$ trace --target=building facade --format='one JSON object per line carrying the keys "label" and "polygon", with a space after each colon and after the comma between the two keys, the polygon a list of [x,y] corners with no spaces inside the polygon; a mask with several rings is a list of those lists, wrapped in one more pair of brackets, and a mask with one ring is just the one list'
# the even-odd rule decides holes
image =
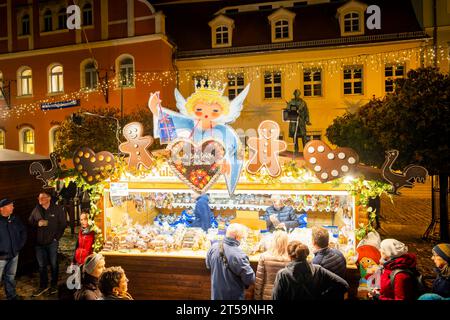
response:
{"label": "building facade", "polygon": [[174,81],[164,81],[163,74],[173,71],[172,58],[173,47],[165,36],[164,15],[146,1],[132,0],[94,0],[74,1],[79,10],[81,29],[69,29],[67,22],[71,14],[67,14],[67,8],[75,3],[71,1],[0,0],[0,84],[2,88],[0,99],[0,148],[5,148],[46,155],[53,150],[55,130],[64,118],[82,108],[111,107],[122,108],[125,114],[139,108],[146,108],[149,92],[158,90],[167,96],[173,92]]}
{"label": "building facade", "polygon": [[[193,92],[195,78],[206,78],[228,83],[228,94],[232,98],[250,82],[251,89],[240,117],[232,126],[243,131],[256,129],[259,123],[268,118],[280,123],[282,138],[289,143],[289,150],[293,150],[293,140],[288,138],[289,123],[282,120],[282,111],[293,96],[294,89],[299,89],[309,108],[311,125],[306,127],[309,138],[326,140],[325,133],[327,128],[337,116],[356,109],[374,97],[380,98],[393,91],[395,78],[405,77],[408,70],[432,63],[433,44],[429,13],[431,1],[419,1],[415,4],[408,0],[390,1],[369,0],[365,1],[334,1],[311,0],[307,1],[248,1],[202,2],[201,6],[192,3],[174,4],[154,4],[166,14],[167,35],[177,44],[176,63],[179,74],[181,92],[186,96]],[[450,1],[438,0],[440,23],[448,26],[439,26],[439,65],[443,71],[448,72],[448,38],[443,37],[447,31],[450,19],[445,20],[450,9]],[[378,9],[379,17],[375,18]]]}

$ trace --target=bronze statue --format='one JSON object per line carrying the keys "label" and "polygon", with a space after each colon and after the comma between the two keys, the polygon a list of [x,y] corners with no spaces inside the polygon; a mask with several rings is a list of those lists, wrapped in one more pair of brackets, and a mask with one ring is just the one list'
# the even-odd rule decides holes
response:
{"label": "bronze statue", "polygon": [[287,110],[295,112],[297,116],[295,120],[290,120],[289,127],[289,137],[294,139],[295,149],[295,153],[299,152],[298,138],[302,138],[303,148],[306,143],[306,125],[311,125],[309,117],[309,113],[308,108],[306,103],[300,96],[301,93],[299,89],[296,89],[293,94],[294,94],[294,98],[290,100],[287,104]]}

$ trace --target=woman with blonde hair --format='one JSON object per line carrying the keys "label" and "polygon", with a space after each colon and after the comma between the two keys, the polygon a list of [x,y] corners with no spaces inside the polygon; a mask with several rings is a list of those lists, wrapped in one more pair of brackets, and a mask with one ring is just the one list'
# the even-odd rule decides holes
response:
{"label": "woman with blonde hair", "polygon": [[272,241],[269,250],[262,254],[259,260],[257,269],[254,296],[255,300],[271,300],[272,296],[272,290],[277,272],[285,267],[290,261],[290,259],[287,251],[288,241],[288,234],[284,231],[278,230],[274,232]]}

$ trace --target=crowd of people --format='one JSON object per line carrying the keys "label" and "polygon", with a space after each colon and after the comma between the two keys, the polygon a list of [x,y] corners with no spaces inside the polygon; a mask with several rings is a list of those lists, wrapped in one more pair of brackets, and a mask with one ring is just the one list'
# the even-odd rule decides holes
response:
{"label": "crowd of people", "polygon": [[[223,240],[212,244],[206,255],[206,268],[211,271],[211,300],[240,300],[245,299],[246,288],[254,285],[254,300],[344,300],[350,287],[346,279],[347,261],[340,251],[330,246],[328,229],[315,226],[312,231],[312,256],[308,246],[298,241],[290,241],[287,230],[296,227],[292,212],[279,202],[275,201],[266,216],[266,221],[274,232],[270,246],[267,251],[260,256],[256,272],[252,268],[248,257],[240,247],[240,242],[247,236],[247,228],[240,224],[233,223],[228,226]],[[368,293],[368,298],[376,300],[433,300],[450,299],[450,244],[441,243],[432,248],[432,259],[435,264],[437,276],[430,291],[425,294],[417,267],[416,255],[409,253],[406,245],[396,239],[386,239],[381,241],[379,250],[381,254],[379,286]],[[123,268],[116,266],[105,268],[105,258],[100,254],[92,252],[96,234],[90,229],[89,212],[85,210],[80,215],[80,227],[71,263],[81,269],[80,288],[70,294],[76,300],[133,300],[128,291],[128,279]],[[52,195],[44,191],[38,195],[38,203],[30,215],[28,221],[29,226],[36,229],[35,250],[36,259],[39,267],[39,287],[33,293],[33,297],[37,297],[45,293],[54,295],[58,290],[58,252],[59,242],[67,225],[65,211],[52,200]],[[3,281],[7,299],[12,300],[22,299],[16,292],[15,276],[20,252],[27,239],[27,228],[14,213],[14,201],[3,198],[0,202],[0,277]],[[210,217],[210,213],[206,213],[197,224],[203,228],[202,221]],[[199,197],[198,202],[206,202],[202,208],[207,207],[208,198]],[[51,271],[50,286],[48,276],[48,265]]]}

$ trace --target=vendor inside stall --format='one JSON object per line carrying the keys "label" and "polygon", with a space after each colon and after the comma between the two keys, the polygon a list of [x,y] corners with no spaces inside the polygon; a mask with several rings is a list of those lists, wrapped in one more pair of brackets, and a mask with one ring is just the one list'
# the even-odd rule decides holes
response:
{"label": "vendor inside stall", "polygon": [[291,206],[285,206],[285,199],[279,196],[272,196],[272,206],[268,207],[265,214],[264,218],[267,224],[267,228],[269,231],[273,231],[276,229],[285,229],[288,231],[295,228],[299,226],[299,223],[294,208]]}
{"label": "vendor inside stall", "polygon": [[201,195],[197,195],[195,207],[194,212],[194,220],[191,226],[193,227],[197,227],[201,228],[205,231],[207,231],[211,226],[211,218],[213,217],[213,213],[210,208],[209,205],[209,195],[207,194],[203,194]]}

